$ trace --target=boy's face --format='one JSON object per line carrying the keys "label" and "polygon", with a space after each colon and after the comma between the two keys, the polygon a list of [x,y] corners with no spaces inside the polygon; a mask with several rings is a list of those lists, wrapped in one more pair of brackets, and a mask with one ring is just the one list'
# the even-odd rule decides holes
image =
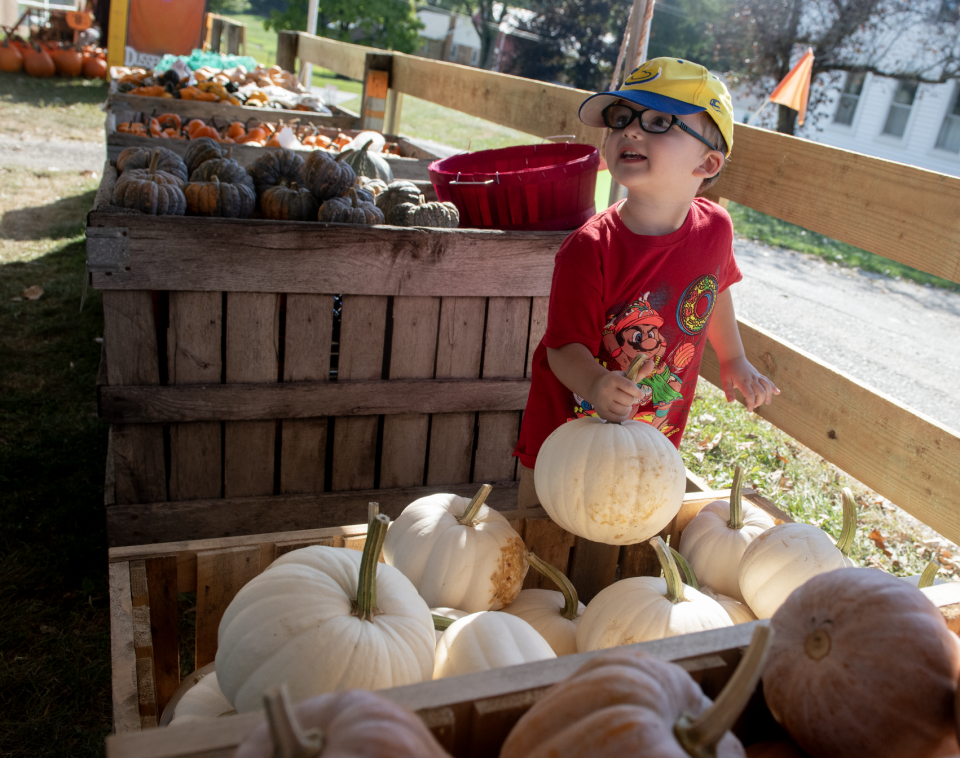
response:
{"label": "boy's face", "polygon": [[[611,130],[605,145],[604,157],[614,179],[629,190],[641,191],[666,200],[693,197],[704,179],[717,173],[724,162],[722,152],[710,150],[700,141],[675,126],[662,133],[654,134],[643,131],[638,119],[634,119],[626,128]],[[702,122],[699,114],[676,117],[698,133],[702,133]],[[620,101],[636,110],[642,110],[641,106],[625,101]],[[664,118],[671,119],[669,113]]]}

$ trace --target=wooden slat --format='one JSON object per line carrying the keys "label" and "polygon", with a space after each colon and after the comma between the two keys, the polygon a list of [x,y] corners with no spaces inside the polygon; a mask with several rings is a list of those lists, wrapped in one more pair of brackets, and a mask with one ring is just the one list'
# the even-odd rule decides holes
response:
{"label": "wooden slat", "polygon": [[[429,378],[433,376],[436,359],[440,298],[412,297],[399,297],[394,299],[392,315],[392,339],[389,376],[391,382],[398,379]],[[384,421],[380,477],[380,488],[423,485],[427,454],[427,441],[430,419],[427,414],[404,413],[386,415]],[[409,405],[401,404],[395,408],[409,411]]]}
{"label": "wooden slat", "polygon": [[521,410],[525,405],[530,383],[528,379],[494,379],[476,380],[448,379],[403,379],[283,384],[254,384],[148,387],[128,386],[103,388],[101,401],[102,417],[111,423],[160,423],[215,420],[236,421],[263,419],[296,419],[313,418],[325,412],[353,416],[398,415],[487,411]]}
{"label": "wooden slat", "polygon": [[331,70],[348,78],[362,81],[367,53],[382,54],[382,50],[337,41],[332,39],[300,33],[297,45],[297,56],[303,62],[315,63]]}
{"label": "wooden slat", "polygon": [[[334,300],[333,295],[303,295],[293,294],[287,296],[285,328],[284,365],[283,382],[317,381],[325,383],[329,380]],[[322,492],[324,487],[328,421],[326,417],[329,411],[323,409],[313,418],[284,420],[282,428],[280,479],[280,493]]]}
{"label": "wooden slat", "polygon": [[[118,271],[93,273],[93,286],[99,289],[156,289],[189,291],[276,292],[329,294],[439,296],[549,296],[554,256],[567,233],[559,232],[508,232],[477,230],[453,230],[292,222],[112,214],[99,211],[89,214],[89,226],[127,229],[129,240],[129,263]],[[88,260],[97,261],[97,245],[88,245]]]}
{"label": "wooden slat", "polygon": [[[484,345],[483,378],[518,378],[524,376],[526,347],[528,340],[531,302],[529,298],[490,298],[488,304]],[[515,479],[516,461],[512,455],[519,433],[520,414],[516,412],[485,412],[479,414],[476,456],[473,475],[474,481]]]}
{"label": "wooden slat", "polygon": [[[276,383],[278,376],[279,295],[264,293],[231,293],[227,295],[225,375],[227,383]],[[226,422],[224,437],[224,493],[225,497],[272,494],[274,490],[275,421]]]}
{"label": "wooden slat", "polygon": [[[343,295],[339,349],[338,380],[365,379],[380,379],[382,374],[388,298]],[[374,417],[358,417],[343,416],[335,418],[332,487],[333,491],[367,489],[374,487],[378,419]]]}
{"label": "wooden slat", "polygon": [[[159,385],[159,369],[156,331],[151,294],[145,291],[103,293],[104,320],[104,348],[107,359],[107,378],[110,385],[132,384],[139,385]],[[163,446],[163,432],[161,428],[137,425],[125,425],[113,429],[115,496],[117,504],[167,500],[166,471]]]}
{"label": "wooden slat", "polygon": [[[218,292],[170,292],[169,297],[169,326],[167,331],[168,381],[172,385],[219,384],[221,379],[222,295]],[[170,429],[170,499],[174,501],[218,497],[221,493],[221,425],[218,420],[214,422],[187,424],[173,424]]]}
{"label": "wooden slat", "polygon": [[200,668],[212,662],[216,655],[219,623],[229,603],[240,589],[260,571],[259,561],[260,551],[258,546],[251,546],[198,552],[196,557],[197,577],[196,642],[195,667]]}
{"label": "wooden slat", "polygon": [[110,632],[111,646],[113,717],[114,732],[121,733],[140,730],[141,726],[138,702],[136,659],[133,634],[130,577],[130,561],[123,561],[109,565]]}
{"label": "wooden slat", "polygon": [[177,555],[168,554],[145,559],[145,570],[149,599],[155,683],[157,698],[157,717],[159,718],[179,684],[179,638],[177,622]]}
{"label": "wooden slat", "polygon": [[528,341],[525,374],[528,378],[532,376],[532,365],[534,353],[545,333],[547,324],[548,297],[533,297],[532,301],[529,336]]}
{"label": "wooden slat", "polygon": [[[524,540],[528,550],[532,551],[541,559],[566,574],[568,570],[571,550],[574,544],[574,536],[549,519],[531,519],[526,522]],[[552,581],[531,568],[524,579],[524,588],[539,588],[553,590],[558,589]]]}
{"label": "wooden slat", "polygon": [[[451,378],[474,379],[480,376],[486,303],[482,297],[443,297],[441,306],[435,375],[437,379]],[[476,407],[472,405],[460,413],[435,413],[431,420],[431,436],[426,484],[457,483],[470,481],[476,414]],[[463,397],[476,398],[472,392]]]}
{"label": "wooden slat", "polygon": [[[739,327],[747,358],[778,385],[782,393],[769,405],[758,409],[759,415],[950,540],[960,542],[960,511],[956,506],[955,487],[960,478],[960,434],[891,399],[753,325],[741,320]],[[715,353],[707,347],[700,374],[713,384],[719,384],[719,368]]]}
{"label": "wooden slat", "polygon": [[151,629],[151,609],[149,605],[148,585],[144,560],[130,561],[130,574],[134,647],[136,656],[137,686],[141,728],[146,729],[157,726],[159,715],[155,682],[154,657]]}

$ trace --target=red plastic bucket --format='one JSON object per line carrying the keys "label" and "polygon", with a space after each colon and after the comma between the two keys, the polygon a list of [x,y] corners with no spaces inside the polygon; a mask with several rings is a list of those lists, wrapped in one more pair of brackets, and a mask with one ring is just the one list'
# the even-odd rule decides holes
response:
{"label": "red plastic bucket", "polygon": [[578,228],[595,214],[595,188],[600,159],[598,151],[594,146],[572,143],[546,143],[461,154],[433,162],[427,169],[439,200],[452,202],[459,210],[461,228],[487,228],[507,230],[554,231]]}

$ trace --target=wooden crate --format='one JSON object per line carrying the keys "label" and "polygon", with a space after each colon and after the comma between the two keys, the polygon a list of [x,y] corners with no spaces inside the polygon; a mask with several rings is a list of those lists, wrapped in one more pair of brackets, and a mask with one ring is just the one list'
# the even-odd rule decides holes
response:
{"label": "wooden crate", "polygon": [[[366,523],[347,526],[113,548],[109,551],[112,665],[115,731],[121,732],[156,726],[167,702],[180,683],[177,593],[196,593],[194,667],[201,668],[215,659],[219,621],[228,604],[245,583],[265,569],[276,557],[297,548],[318,544],[362,550],[365,541]],[[528,548],[570,576],[578,591],[598,574],[602,587],[620,577],[660,574],[660,565],[652,549],[645,543],[614,549],[612,572],[596,563],[593,551],[581,551],[574,537],[551,520],[541,508],[515,510],[515,493],[506,487],[507,498],[496,496],[504,488],[496,488],[487,502],[500,510],[523,537]],[[708,502],[728,496],[728,491],[688,493],[680,512],[662,532],[675,546],[690,519]],[[790,518],[753,490],[745,489],[744,499],[762,508],[784,522]],[[393,518],[422,491],[408,490],[405,501],[379,501],[380,510]],[[334,512],[354,515],[362,506],[356,499],[340,497],[332,501]],[[523,586],[552,588],[549,580],[530,570]],[[454,489],[469,497],[476,488],[472,485]]]}

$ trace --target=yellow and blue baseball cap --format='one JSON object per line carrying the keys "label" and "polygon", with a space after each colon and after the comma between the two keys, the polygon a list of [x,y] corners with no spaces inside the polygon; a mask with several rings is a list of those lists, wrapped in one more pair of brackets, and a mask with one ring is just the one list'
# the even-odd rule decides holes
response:
{"label": "yellow and blue baseball cap", "polygon": [[715,121],[727,145],[727,156],[733,145],[733,110],[731,96],[724,83],[703,66],[682,59],[662,57],[649,60],[636,69],[628,76],[619,90],[597,93],[586,99],[579,109],[579,119],[588,126],[605,127],[601,112],[608,106],[621,99],[668,114],[683,115],[705,112]]}

